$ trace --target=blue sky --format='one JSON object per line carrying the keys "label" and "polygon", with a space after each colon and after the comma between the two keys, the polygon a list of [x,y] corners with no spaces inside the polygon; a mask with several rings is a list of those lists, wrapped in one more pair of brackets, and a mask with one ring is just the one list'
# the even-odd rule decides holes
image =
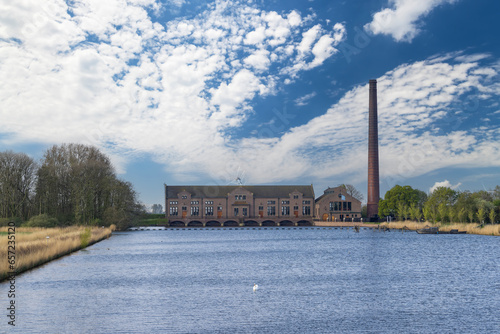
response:
{"label": "blue sky", "polygon": [[246,184],[314,184],[317,197],[328,187],[350,182],[366,195],[368,80],[378,79],[381,195],[396,184],[407,184],[426,191],[441,184],[460,190],[489,190],[500,183],[500,79],[500,51],[497,21],[500,5],[497,1],[445,0],[297,1],[257,1],[137,0],[13,1],[0,0],[0,150],[24,151],[38,160],[52,144],[75,142],[97,146],[111,158],[120,177],[133,183],[143,204],[163,203],[163,184],[234,184],[238,177]]}

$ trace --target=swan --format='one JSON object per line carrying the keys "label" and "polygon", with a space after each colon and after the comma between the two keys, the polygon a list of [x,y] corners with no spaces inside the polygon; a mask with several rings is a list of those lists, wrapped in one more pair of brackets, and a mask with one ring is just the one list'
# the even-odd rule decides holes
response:
{"label": "swan", "polygon": [[258,285],[255,283],[254,282],[253,291],[256,291],[258,289]]}

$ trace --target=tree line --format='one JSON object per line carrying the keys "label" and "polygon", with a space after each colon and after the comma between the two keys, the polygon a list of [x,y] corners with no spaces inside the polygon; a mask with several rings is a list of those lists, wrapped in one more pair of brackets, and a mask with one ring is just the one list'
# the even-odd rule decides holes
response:
{"label": "tree line", "polygon": [[25,153],[18,153],[11,151],[0,152],[0,217],[4,221],[15,219],[36,226],[65,226],[74,224],[95,225],[111,225],[124,226],[144,212],[144,208],[138,202],[136,193],[131,184],[118,178],[109,158],[95,147],[78,144],[64,144],[53,146],[46,151],[40,162],[35,161]]}
{"label": "tree line", "polygon": [[493,224],[497,223],[500,216],[500,186],[496,186],[494,190],[473,192],[467,191],[456,191],[447,187],[439,187],[433,191],[428,195],[423,191],[407,186],[396,185],[385,194],[384,199],[379,200],[379,218],[392,217],[402,220],[410,220],[420,221],[424,219],[431,222],[451,223],[452,222],[485,224],[489,223]]}

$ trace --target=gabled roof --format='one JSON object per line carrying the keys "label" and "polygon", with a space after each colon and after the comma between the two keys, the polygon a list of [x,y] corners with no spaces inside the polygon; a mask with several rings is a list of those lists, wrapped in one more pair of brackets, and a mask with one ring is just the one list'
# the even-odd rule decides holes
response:
{"label": "gabled roof", "polygon": [[218,198],[225,197],[230,193],[238,188],[242,188],[249,191],[254,194],[255,197],[264,198],[282,198],[289,197],[291,193],[297,191],[303,194],[303,197],[314,198],[314,191],[312,185],[253,185],[215,186],[207,185],[191,186],[185,185],[167,186],[166,184],[165,189],[167,198],[177,198],[177,194],[183,191],[190,192],[193,198]]}
{"label": "gabled roof", "polygon": [[338,187],[330,188],[330,187],[326,189],[322,195],[315,200],[316,204],[318,202],[326,196],[330,195],[331,194],[341,194],[354,201],[360,201],[354,197],[348,194],[345,188],[341,186],[336,186]]}

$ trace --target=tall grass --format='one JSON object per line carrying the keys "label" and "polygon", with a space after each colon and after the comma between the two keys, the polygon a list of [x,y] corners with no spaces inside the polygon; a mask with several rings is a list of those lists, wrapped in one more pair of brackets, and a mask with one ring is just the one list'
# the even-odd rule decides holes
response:
{"label": "tall grass", "polygon": [[413,230],[424,228],[427,226],[432,226],[439,227],[439,230],[444,231],[449,231],[455,229],[461,231],[465,231],[469,234],[473,234],[495,236],[500,236],[500,224],[492,225],[486,225],[483,227],[479,227],[475,224],[465,223],[450,223],[444,224],[438,223],[434,224],[429,222],[421,223],[409,221],[397,221],[395,222],[387,223],[383,223],[379,226],[384,226],[393,229],[401,229],[406,226],[408,229]]}
{"label": "tall grass", "polygon": [[[106,228],[99,228],[95,227],[91,228],[78,227],[59,228],[16,228],[15,239],[15,272],[20,273],[27,270],[80,249],[109,237],[114,229],[114,227]],[[5,232],[0,234],[0,281],[6,278],[11,270],[9,270],[8,255],[8,237],[5,233],[9,228],[3,227],[0,232]]]}

